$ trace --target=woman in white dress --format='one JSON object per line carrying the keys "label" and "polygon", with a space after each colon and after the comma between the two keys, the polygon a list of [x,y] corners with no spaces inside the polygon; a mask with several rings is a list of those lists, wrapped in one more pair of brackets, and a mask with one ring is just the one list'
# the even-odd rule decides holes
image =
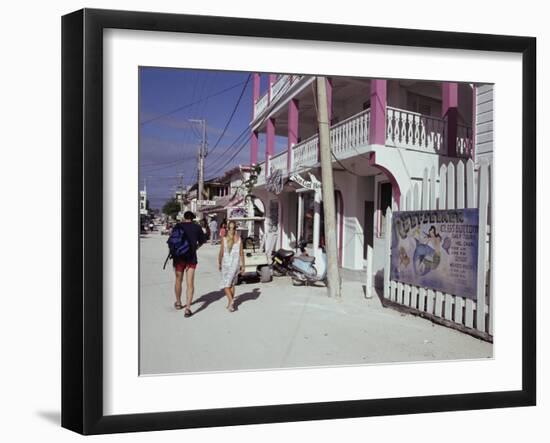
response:
{"label": "woman in white dress", "polygon": [[221,271],[222,277],[220,288],[223,288],[228,300],[227,309],[232,313],[235,309],[233,304],[235,295],[235,285],[237,281],[239,273],[244,271],[244,256],[242,242],[237,232],[235,221],[229,221],[227,228],[227,232],[226,236],[221,238],[220,250],[218,259],[219,265],[219,270]]}

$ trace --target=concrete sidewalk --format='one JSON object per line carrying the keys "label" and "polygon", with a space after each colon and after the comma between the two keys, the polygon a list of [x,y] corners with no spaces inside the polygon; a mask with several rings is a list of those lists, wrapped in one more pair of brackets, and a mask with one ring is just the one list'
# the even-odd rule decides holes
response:
{"label": "concrete sidewalk", "polygon": [[492,344],[417,317],[382,307],[379,298],[365,299],[360,282],[344,282],[342,302],[328,298],[324,287],[294,287],[288,278],[280,277],[267,284],[255,283],[242,284],[236,287],[236,312],[230,314],[226,309],[226,299],[219,287],[220,277],[217,268],[218,246],[204,245],[199,251],[199,265],[196,272],[195,293],[192,318],[185,318],[182,310],[175,310],[173,306],[175,299],[173,291],[174,275],[170,265],[163,271],[162,266],[167,253],[166,237],[155,233],[140,239],[141,254],[140,309],[140,374],[157,374],[212,371],[348,365],[372,363],[483,358],[492,357]]}

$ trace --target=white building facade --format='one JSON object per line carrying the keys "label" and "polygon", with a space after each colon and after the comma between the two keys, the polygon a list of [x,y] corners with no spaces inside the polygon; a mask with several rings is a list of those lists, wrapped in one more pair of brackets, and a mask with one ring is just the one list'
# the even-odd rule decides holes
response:
{"label": "white building facade", "polygon": [[[441,82],[334,77],[326,79],[329,108],[330,132],[337,215],[336,225],[340,266],[350,270],[366,270],[368,248],[373,248],[372,270],[375,275],[384,271],[385,215],[387,207],[397,208],[400,200],[416,183],[421,183],[425,168],[439,170],[441,165],[471,158],[477,162],[477,156],[492,158],[492,86]],[[324,235],[322,197],[319,182],[321,178],[314,76],[268,75],[267,91],[260,95],[260,74],[254,74],[253,117],[251,124],[251,164],[259,164],[262,168],[254,194],[262,200],[266,209],[266,232],[277,236],[277,247],[294,249],[296,240],[304,239],[312,250],[324,245]],[[286,149],[274,150],[286,138]],[[265,137],[265,146],[259,147],[260,135]]]}

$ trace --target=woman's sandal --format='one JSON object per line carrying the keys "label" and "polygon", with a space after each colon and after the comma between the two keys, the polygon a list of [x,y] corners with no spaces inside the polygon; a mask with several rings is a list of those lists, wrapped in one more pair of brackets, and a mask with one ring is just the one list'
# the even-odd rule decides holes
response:
{"label": "woman's sandal", "polygon": [[190,309],[186,308],[184,313],[184,317],[189,317],[193,315],[192,311]]}
{"label": "woman's sandal", "polygon": [[233,302],[227,307],[227,308],[229,312],[235,312],[236,309],[235,308]]}
{"label": "woman's sandal", "polygon": [[179,310],[183,309],[183,305],[181,303],[177,302],[174,303],[174,308],[177,310]]}

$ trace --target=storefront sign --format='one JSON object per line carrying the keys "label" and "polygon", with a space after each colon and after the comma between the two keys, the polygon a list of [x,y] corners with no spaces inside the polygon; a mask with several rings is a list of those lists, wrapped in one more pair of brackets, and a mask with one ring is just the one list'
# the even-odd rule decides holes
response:
{"label": "storefront sign", "polygon": [[227,217],[228,219],[239,218],[246,218],[248,215],[248,210],[246,207],[242,206],[235,206],[233,207],[228,207],[227,210]]}
{"label": "storefront sign", "polygon": [[212,200],[197,200],[197,205],[202,206],[214,206],[216,205],[216,201]]}
{"label": "storefront sign", "polygon": [[301,175],[295,174],[291,175],[289,179],[295,182],[304,188],[314,190],[321,190],[321,182],[317,180],[315,176],[310,173],[309,172],[310,180],[305,180]]}
{"label": "storefront sign", "polygon": [[282,170],[278,169],[272,169],[271,174],[267,177],[266,184],[266,189],[270,192],[277,194],[281,194],[283,187],[283,181]]}
{"label": "storefront sign", "polygon": [[478,241],[478,209],[459,209],[454,210],[420,211],[398,211],[393,214],[392,224],[391,275],[392,280],[461,296],[476,300]]}

